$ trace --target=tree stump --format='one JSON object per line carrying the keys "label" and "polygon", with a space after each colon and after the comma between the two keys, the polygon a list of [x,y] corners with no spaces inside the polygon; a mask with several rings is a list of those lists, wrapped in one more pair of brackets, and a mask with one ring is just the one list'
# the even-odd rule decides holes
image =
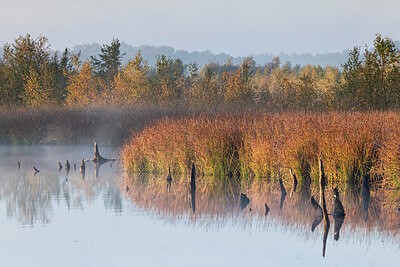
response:
{"label": "tree stump", "polygon": [[94,155],[93,159],[89,160],[91,161],[95,164],[100,164],[100,165],[105,163],[109,161],[114,161],[117,159],[108,159],[101,156],[99,152],[98,146],[96,142],[94,142]]}

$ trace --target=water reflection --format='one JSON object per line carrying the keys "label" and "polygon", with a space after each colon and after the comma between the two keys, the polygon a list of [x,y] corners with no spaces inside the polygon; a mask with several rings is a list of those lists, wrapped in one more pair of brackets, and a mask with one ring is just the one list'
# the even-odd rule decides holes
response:
{"label": "water reflection", "polygon": [[[50,223],[58,205],[69,209],[84,209],[96,199],[101,199],[104,209],[120,214],[124,209],[124,194],[139,209],[152,216],[173,222],[182,222],[209,227],[221,227],[228,223],[246,226],[260,224],[260,228],[285,229],[291,234],[299,234],[304,239],[309,238],[318,240],[318,255],[321,247],[323,256],[331,248],[329,240],[336,240],[339,247],[350,234],[358,233],[363,237],[370,232],[389,233],[392,239],[399,231],[400,212],[397,211],[400,197],[399,191],[384,190],[369,181],[368,177],[363,178],[363,183],[358,185],[350,184],[340,185],[336,193],[331,184],[326,185],[326,205],[327,213],[331,214],[324,219],[323,209],[318,202],[319,187],[308,181],[299,180],[295,183],[293,176],[285,177],[281,180],[274,180],[251,185],[229,183],[210,185],[210,181],[205,177],[196,177],[196,168],[192,165],[192,172],[183,178],[173,175],[170,181],[171,187],[167,187],[168,181],[167,177],[138,176],[126,178],[125,183],[117,183],[120,172],[117,164],[108,162],[102,165],[94,165],[81,159],[90,157],[92,148],[62,147],[41,147],[17,150],[13,148],[0,148],[0,166],[2,171],[0,175],[0,204],[5,206],[7,215],[24,225],[33,225],[37,223]],[[73,168],[67,173],[65,163],[62,170],[58,173],[58,162],[67,162],[71,164],[81,164],[81,168]],[[33,166],[41,171],[34,177]],[[241,197],[247,205],[241,209]],[[338,216],[341,207],[346,216]],[[286,192],[291,192],[290,197],[286,197]],[[104,155],[109,155],[110,151],[105,151]]]}
{"label": "water reflection", "polygon": [[333,189],[334,203],[334,210],[332,214],[335,221],[334,230],[334,239],[337,241],[339,238],[339,233],[344,221],[345,216],[346,216],[343,205],[339,198],[339,191],[337,187]]}
{"label": "water reflection", "polygon": [[[50,223],[52,218],[54,205],[64,205],[69,209],[83,209],[85,205],[90,203],[99,196],[103,196],[105,208],[118,212],[122,211],[122,201],[119,188],[115,177],[119,177],[120,171],[118,167],[100,169],[100,166],[89,167],[85,178],[85,171],[81,172],[75,170],[71,170],[69,160],[73,163],[78,162],[82,155],[88,154],[93,149],[74,147],[32,147],[28,148],[0,147],[0,167],[2,171],[0,178],[1,185],[0,190],[1,202],[5,203],[8,217],[17,219],[22,225],[33,225],[37,223]],[[64,160],[66,166],[61,171],[58,163]],[[33,163],[38,171],[32,169]]]}
{"label": "water reflection", "polygon": [[[280,206],[279,204],[280,208],[281,210],[282,208],[287,194],[285,188],[283,184],[282,179],[279,179],[280,191],[281,191]],[[292,190],[295,191],[295,190],[296,189]]]}
{"label": "water reflection", "polygon": [[326,244],[329,231],[330,226],[330,222],[328,218],[326,217],[324,221],[324,225],[323,242],[323,254],[322,252],[323,257],[325,257],[326,251]]}
{"label": "water reflection", "polygon": [[245,194],[241,193],[240,196],[240,207],[242,210],[246,208],[250,202],[250,199]]}
{"label": "water reflection", "polygon": [[323,218],[323,213],[322,209],[319,204],[318,204],[314,198],[315,197],[311,197],[311,204],[314,209],[315,213],[313,223],[312,221],[311,231],[314,232],[315,228],[319,225]]}
{"label": "water reflection", "polygon": [[369,213],[368,214],[369,204],[370,194],[369,181],[369,177],[366,173],[366,175],[363,175],[362,184],[361,198],[363,210],[364,220],[367,221]]}
{"label": "water reflection", "polygon": [[339,236],[340,230],[344,222],[345,217],[343,216],[334,216],[334,222],[335,220],[334,229],[334,240],[339,240]]}
{"label": "water reflection", "polygon": [[[323,196],[326,202],[326,217],[324,214],[323,209],[313,197],[319,194],[319,187],[311,187],[309,183],[300,183],[296,185],[288,180],[281,180],[245,187],[247,189],[243,193],[231,183],[222,188],[217,185],[210,186],[206,178],[198,179],[193,185],[190,178],[184,178],[174,177],[171,185],[174,190],[168,191],[166,186],[167,180],[144,175],[127,178],[123,187],[126,194],[137,206],[147,211],[151,211],[171,220],[184,220],[192,223],[204,225],[217,225],[226,223],[227,221],[245,224],[255,220],[264,223],[273,222],[293,228],[300,233],[307,233],[322,237],[322,255],[325,256],[329,237],[336,241],[345,233],[353,232],[366,233],[377,230],[384,233],[397,234],[399,230],[399,223],[400,215],[394,207],[398,205],[396,200],[389,206],[388,199],[399,199],[393,197],[396,191],[380,190],[368,190],[370,206],[370,213],[367,221],[363,215],[365,211],[366,196],[364,183],[361,195],[359,189],[345,185],[332,189],[332,185],[327,184]],[[286,190],[284,185],[293,192],[290,198],[286,199]],[[330,228],[330,218],[334,220],[333,232]],[[297,190],[292,190],[295,185]],[[318,226],[322,223],[322,228]]]}
{"label": "water reflection", "polygon": [[267,203],[265,203],[265,216],[267,216],[270,210],[269,205],[268,207]]}

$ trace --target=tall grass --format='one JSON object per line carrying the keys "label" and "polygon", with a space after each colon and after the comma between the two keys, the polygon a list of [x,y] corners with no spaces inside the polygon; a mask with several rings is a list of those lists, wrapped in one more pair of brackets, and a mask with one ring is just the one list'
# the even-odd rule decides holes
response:
{"label": "tall grass", "polygon": [[122,155],[127,172],[154,173],[164,173],[170,168],[177,173],[185,173],[189,171],[191,163],[195,163],[203,178],[214,184],[218,181],[234,181],[238,183],[258,182],[286,175],[289,169],[293,169],[301,182],[314,182],[318,176],[318,157],[323,159],[328,178],[332,183],[345,182],[358,182],[363,173],[370,172],[375,179],[389,178],[394,183],[399,183],[400,164],[400,114],[393,112],[346,113],[306,113],[302,112],[274,114],[261,112],[257,113],[205,115],[163,119],[135,133],[123,148]]}

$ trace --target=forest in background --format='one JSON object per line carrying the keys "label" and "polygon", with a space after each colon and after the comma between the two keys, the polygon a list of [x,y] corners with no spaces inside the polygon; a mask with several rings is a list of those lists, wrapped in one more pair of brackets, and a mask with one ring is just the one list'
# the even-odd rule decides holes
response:
{"label": "forest in background", "polygon": [[400,85],[399,50],[392,39],[377,34],[372,48],[361,50],[358,46],[349,51],[347,61],[342,63],[342,68],[316,65],[293,65],[288,62],[282,63],[280,58],[276,57],[264,65],[257,65],[253,57],[244,58],[238,65],[231,58],[222,63],[212,62],[201,67],[196,63],[184,64],[182,60],[165,55],[157,56],[154,67],[145,60],[140,50],[126,64],[122,63],[121,43],[116,38],[109,44],[103,45],[99,54],[84,60],[79,53],[72,52],[67,49],[60,55],[52,51],[46,37],[41,36],[34,38],[27,34],[4,46],[0,66],[0,105],[5,106],[42,107],[61,106],[91,106],[100,104],[121,105],[143,104],[150,103],[155,104],[234,105],[241,105],[264,108],[268,110],[295,110],[314,111],[337,110],[378,110],[397,109],[400,104]]}
{"label": "forest in background", "polygon": [[[245,57],[243,56],[233,56],[226,53],[215,53],[209,50],[203,51],[189,51],[181,49],[176,49],[170,46],[160,45],[159,46],[147,45],[133,46],[122,41],[120,49],[123,55],[122,60],[122,64],[127,64],[130,59],[134,58],[138,51],[141,51],[142,57],[148,62],[150,66],[155,66],[158,55],[164,55],[173,59],[179,59],[185,64],[195,62],[202,67],[210,62],[214,62],[222,64],[230,58],[234,64],[240,64]],[[348,49],[336,52],[326,52],[313,54],[311,53],[286,53],[282,52],[278,54],[267,53],[257,54],[253,53],[249,55],[254,59],[257,65],[263,65],[268,62],[269,62],[275,57],[279,57],[282,62],[292,62],[290,64],[304,66],[308,64],[314,65],[327,66],[327,65],[340,67],[343,62],[347,59],[348,53]],[[90,57],[98,55],[101,51],[102,45],[98,43],[94,42],[92,43],[83,43],[67,49],[72,53],[80,53],[82,61],[90,59]],[[400,41],[395,41],[396,46],[400,47]],[[61,54],[61,52],[53,48],[52,51]],[[3,52],[0,48],[0,57],[3,57]]]}
{"label": "forest in background", "polygon": [[[121,41],[121,52],[125,54],[122,58],[122,63],[125,64],[132,58],[134,58],[138,51],[140,50],[143,57],[149,64],[151,66],[155,66],[157,58],[157,55],[164,55],[173,59],[179,59],[185,64],[195,62],[202,67],[210,62],[223,63],[231,58],[232,62],[235,64],[240,64],[245,57],[241,56],[234,57],[225,53],[214,53],[208,50],[206,51],[194,51],[190,52],[185,50],[177,50],[169,46],[157,46],[143,45],[134,47]],[[269,62],[275,57],[279,57],[282,62],[290,62],[295,65],[300,64],[298,65],[304,66],[308,64],[315,65],[328,66],[326,65],[340,67],[343,62],[347,59],[348,53],[347,49],[340,52],[328,52],[315,54],[307,53],[294,53],[290,54],[286,53],[280,53],[276,55],[270,53],[256,54],[249,54],[253,58],[257,65],[263,65]],[[101,45],[97,43],[92,43],[90,44],[81,44],[76,46],[71,49],[71,52],[76,53],[81,52],[81,57],[83,60],[88,59],[92,56],[98,55],[101,51]],[[398,48],[400,43],[396,40],[395,42]]]}

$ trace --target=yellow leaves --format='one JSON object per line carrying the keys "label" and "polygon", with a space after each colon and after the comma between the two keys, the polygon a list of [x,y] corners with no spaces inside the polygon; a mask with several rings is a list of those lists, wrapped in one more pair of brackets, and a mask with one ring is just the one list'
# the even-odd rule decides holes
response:
{"label": "yellow leaves", "polygon": [[36,107],[56,104],[60,100],[54,79],[54,75],[48,65],[43,65],[40,74],[35,69],[31,68],[25,78],[24,90],[20,96],[26,106]]}
{"label": "yellow leaves", "polygon": [[97,78],[93,76],[93,71],[88,61],[85,61],[78,69],[78,71],[71,74],[68,87],[67,88],[67,94],[66,101],[68,105],[85,105],[94,103],[99,100],[99,82]]}
{"label": "yellow leaves", "polygon": [[225,102],[234,103],[250,101],[251,99],[252,88],[251,87],[241,75],[242,72],[240,68],[234,72],[227,72],[225,71],[222,75],[224,98]]}
{"label": "yellow leaves", "polygon": [[148,76],[147,77],[148,68],[147,63],[143,63],[143,60],[139,51],[134,60],[129,62],[119,73],[114,80],[114,90],[111,92],[113,101],[119,104],[129,104],[138,102],[142,102],[150,99],[153,92],[152,92]]}

